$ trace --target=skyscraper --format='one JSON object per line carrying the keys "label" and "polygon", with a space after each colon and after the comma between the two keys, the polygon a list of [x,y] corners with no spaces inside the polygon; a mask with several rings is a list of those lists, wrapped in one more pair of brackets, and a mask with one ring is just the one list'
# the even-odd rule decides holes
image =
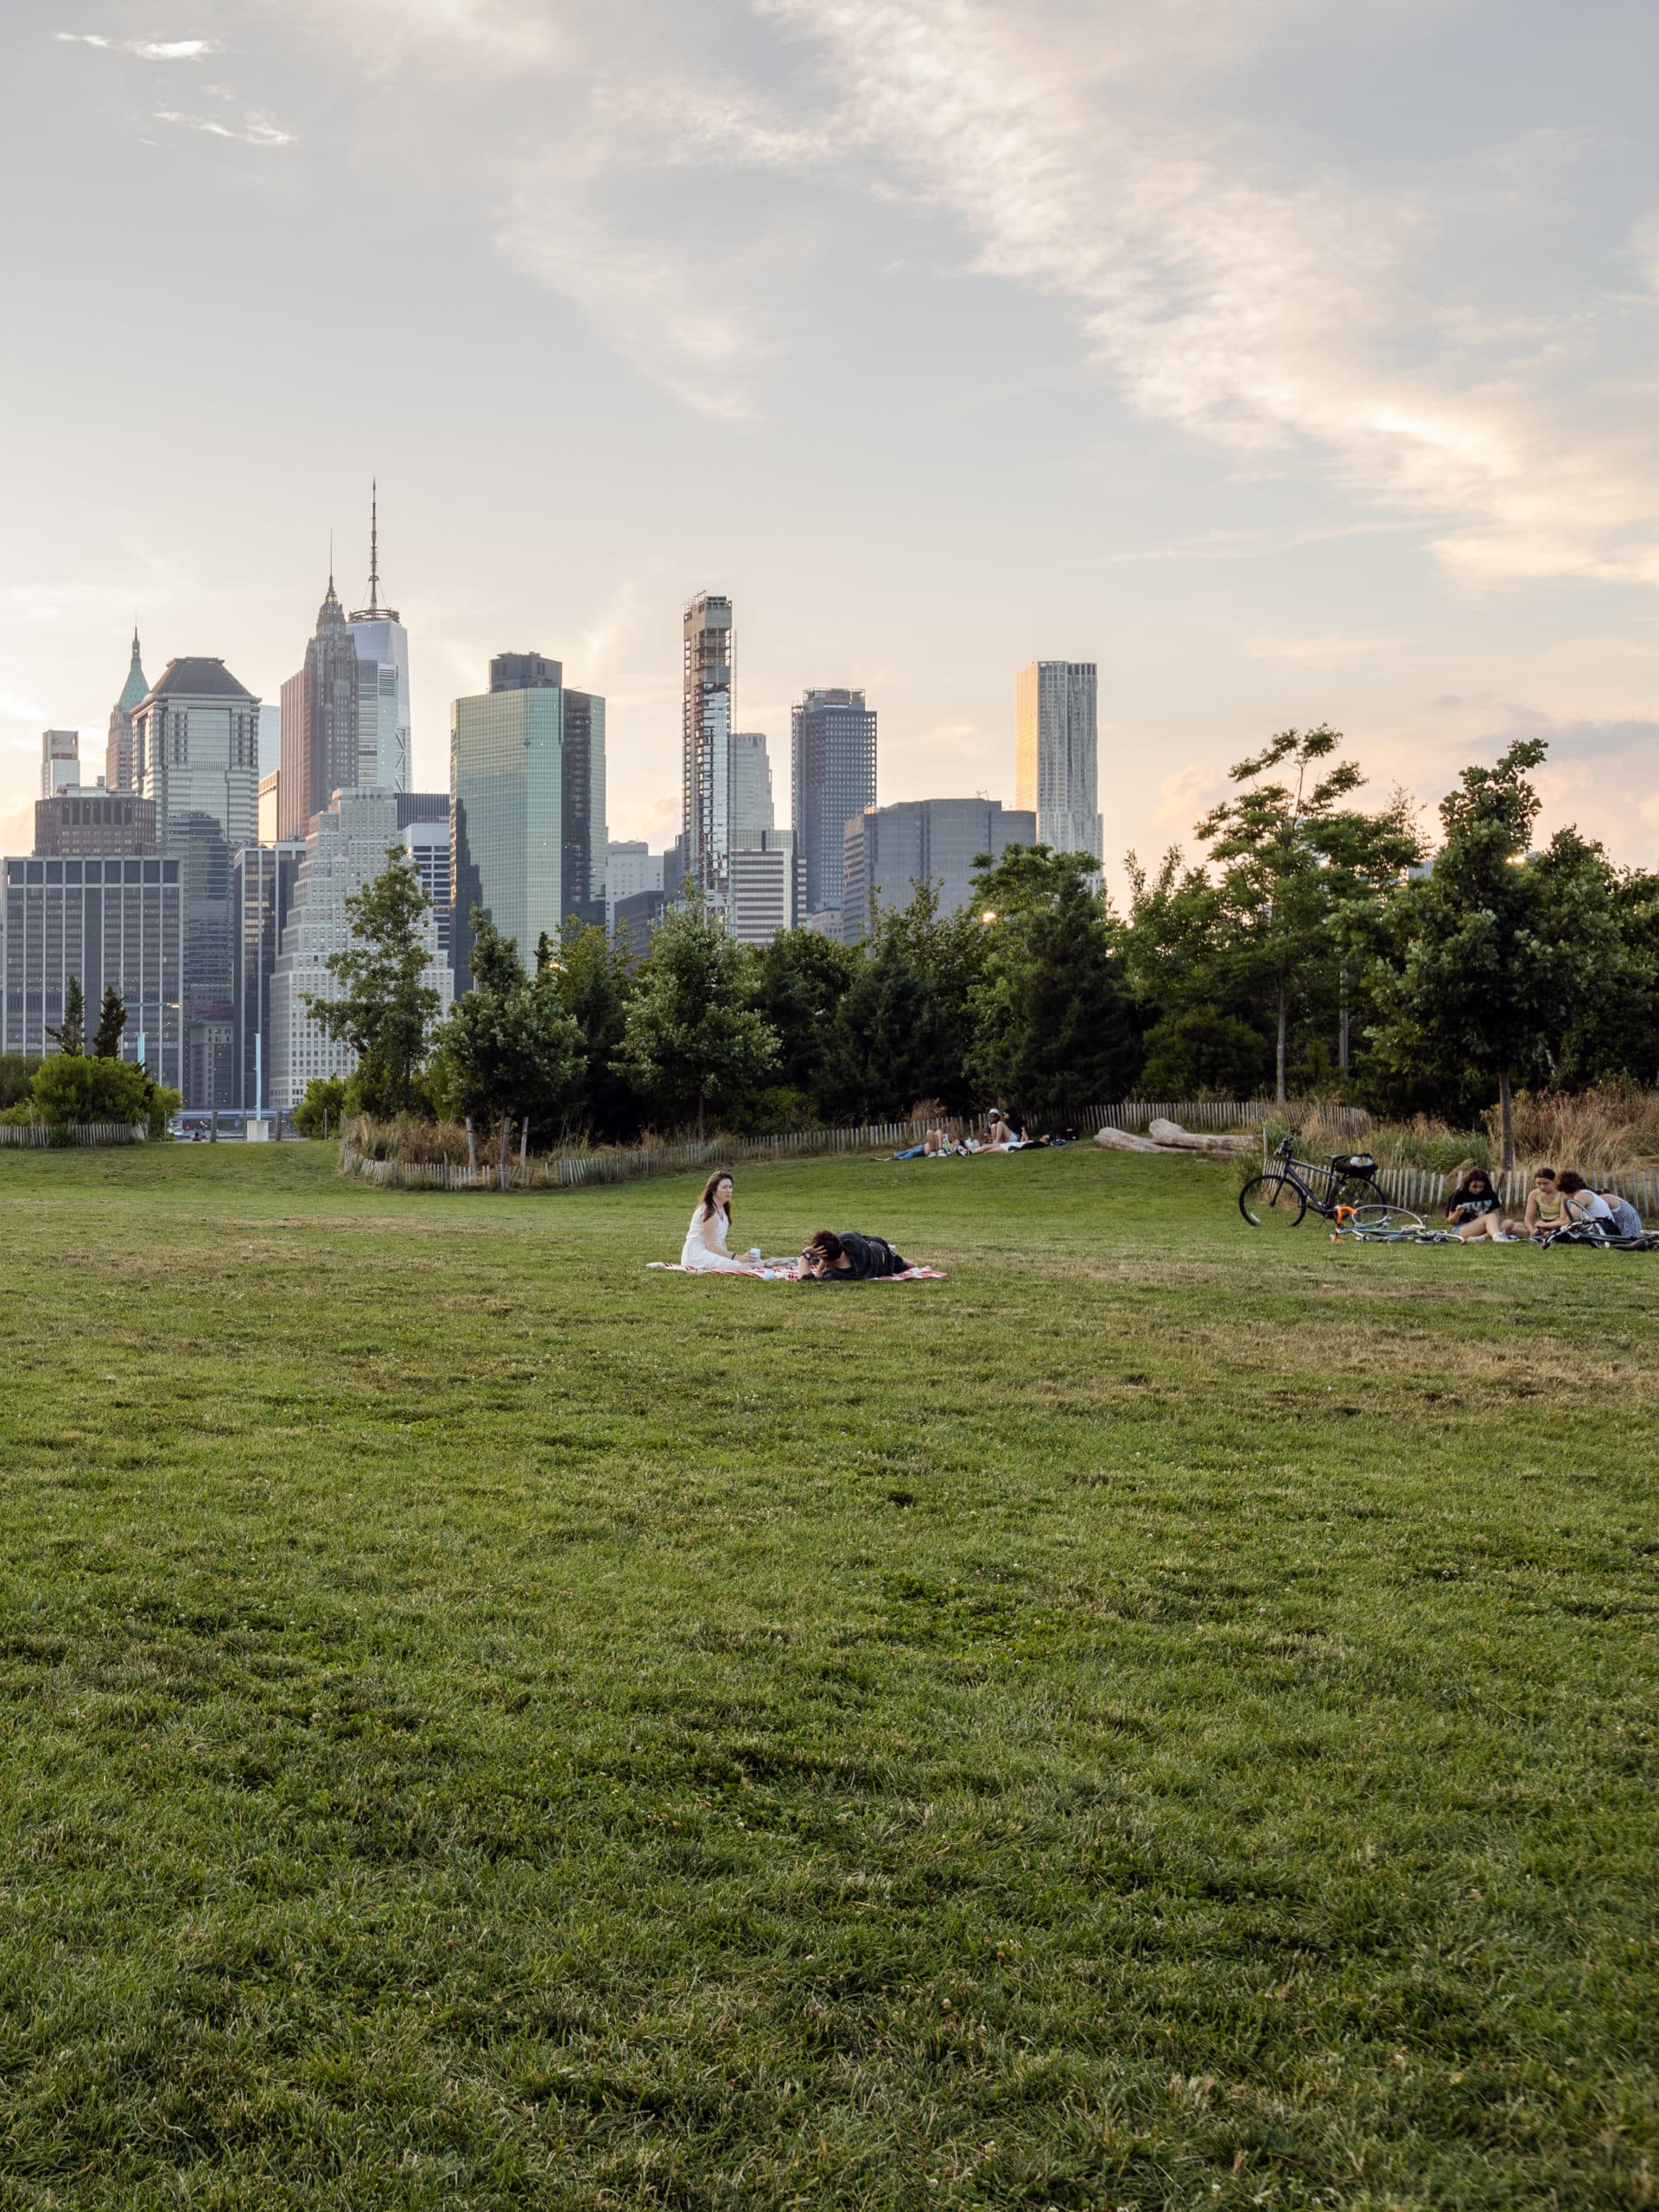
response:
{"label": "skyscraper", "polygon": [[180,861],[163,857],[70,858],[8,857],[0,862],[3,880],[3,997],[0,999],[0,1051],[39,1056],[52,1049],[48,1032],[61,1026],[68,981],[77,977],[93,1015],[107,984],[113,984],[128,1008],[122,1053],[136,1062],[142,1039],[143,1062],[158,1083],[182,1090],[184,1075],[181,1008],[183,952]]}
{"label": "skyscraper", "polygon": [[844,830],[849,820],[876,804],[877,715],[867,707],[863,690],[822,689],[807,690],[791,715],[793,828],[804,865],[806,914],[842,908]]}
{"label": "skyscraper", "polygon": [[763,733],[734,733],[732,738],[732,841],[734,849],[760,849],[763,836],[775,830],[775,810],[767,738]]}
{"label": "skyscraper", "polygon": [[763,945],[780,931],[797,927],[802,919],[802,872],[793,831],[772,829],[761,830],[752,844],[739,844],[732,853],[728,928],[740,944]]}
{"label": "skyscraper", "polygon": [[470,972],[472,911],[482,907],[500,932],[514,938],[528,965],[543,931],[556,940],[566,918],[603,922],[606,849],[605,700],[564,688],[562,664],[537,655],[501,655],[491,662],[492,690],[454,702],[451,716],[451,806],[454,903],[451,934],[455,976],[464,989]]}
{"label": "skyscraper", "polygon": [[[327,806],[334,790],[360,788],[360,661],[354,636],[348,626],[331,575],[302,669],[283,684],[278,836],[283,841],[303,839],[315,817]],[[370,734],[370,749],[378,753],[378,725]]]}
{"label": "skyscraper", "polygon": [[1036,813],[1038,840],[1058,851],[1080,852],[1103,858],[1103,828],[1097,794],[1096,664],[1037,660],[1019,671],[1016,702],[1016,805]]}
{"label": "skyscraper", "polygon": [[700,594],[685,607],[683,626],[683,871],[715,901],[723,906],[728,886],[728,863],[732,843],[732,747],[733,615],[731,601],[726,596]]}
{"label": "skyscraper", "polygon": [[231,1103],[250,1111],[264,1112],[270,1105],[273,1039],[271,1001],[276,967],[307,847],[302,842],[244,845],[232,855],[232,904],[235,946],[233,980],[234,1058],[239,1088]]}
{"label": "skyscraper", "polygon": [[137,789],[131,719],[133,711],[149,689],[142,667],[138,634],[135,628],[129,673],[110,718],[106,750],[105,782],[111,791],[130,792]]}
{"label": "skyscraper", "polygon": [[185,1099],[193,1107],[230,1106],[240,1090],[234,1063],[234,957],[231,903],[231,855],[236,848],[256,842],[257,821],[257,701],[216,658],[170,660],[162,676],[132,711],[135,772],[140,797],[154,802],[162,853],[178,860],[184,927],[183,1004]]}
{"label": "skyscraper", "polygon": [[351,613],[347,622],[359,658],[359,756],[356,771],[360,787],[406,791],[411,771],[411,720],[408,634],[396,609],[382,607],[378,601],[378,483],[372,492],[369,607]]}
{"label": "skyscraper", "polygon": [[79,787],[79,729],[48,729],[42,734],[42,756],[40,798],[49,799],[66,789]]}
{"label": "skyscraper", "polygon": [[842,935],[848,944],[856,944],[868,930],[875,902],[886,909],[908,906],[920,883],[932,884],[942,915],[958,912],[972,897],[972,862],[982,853],[997,860],[1010,845],[1031,845],[1036,839],[1035,817],[1027,810],[1006,810],[1000,802],[975,798],[902,802],[868,810],[845,823]]}

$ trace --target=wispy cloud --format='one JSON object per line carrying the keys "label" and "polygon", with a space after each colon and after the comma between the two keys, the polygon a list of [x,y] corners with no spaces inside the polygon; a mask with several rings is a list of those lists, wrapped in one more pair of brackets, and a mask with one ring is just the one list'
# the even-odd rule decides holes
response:
{"label": "wispy cloud", "polygon": [[[1318,448],[1338,487],[1427,523],[1444,560],[1483,580],[1568,575],[1659,582],[1654,386],[1605,380],[1572,317],[1484,316],[1468,303],[1465,283],[1437,284],[1433,272],[1445,215],[1426,177],[1416,190],[1366,190],[1340,173],[1277,175],[1271,146],[1174,97],[1214,60],[1184,43],[1217,9],[1179,7],[1135,48],[1146,11],[1107,5],[1078,14],[1048,0],[1011,10],[991,0],[753,0],[758,11],[818,47],[877,166],[976,238],[976,270],[1070,299],[1095,357],[1139,412],[1254,461]],[[1265,0],[1227,27],[1241,44],[1290,11]],[[1576,347],[1584,374],[1564,393],[1561,366]]]}
{"label": "wispy cloud", "polygon": [[168,41],[135,39],[117,41],[101,35],[59,31],[54,35],[58,42],[78,43],[95,48],[126,54],[153,63],[193,60],[224,51],[220,41],[205,37]]}
{"label": "wispy cloud", "polygon": [[1333,636],[1261,637],[1249,640],[1243,649],[1248,658],[1285,661],[1315,665],[1329,664],[1368,654],[1403,648],[1407,641],[1396,637]]}
{"label": "wispy cloud", "polygon": [[239,125],[227,124],[213,118],[196,116],[175,111],[156,111],[154,120],[174,126],[193,130],[210,136],[262,148],[279,148],[296,143],[296,134],[284,130],[269,118],[251,111]]}

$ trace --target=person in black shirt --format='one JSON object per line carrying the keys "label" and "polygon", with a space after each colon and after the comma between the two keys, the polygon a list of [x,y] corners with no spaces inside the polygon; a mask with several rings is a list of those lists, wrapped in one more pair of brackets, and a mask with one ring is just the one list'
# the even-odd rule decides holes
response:
{"label": "person in black shirt", "polygon": [[910,1264],[883,1238],[855,1232],[834,1232],[823,1228],[815,1233],[803,1252],[801,1281],[842,1283],[880,1279],[905,1274]]}
{"label": "person in black shirt", "polygon": [[1484,1237],[1497,1241],[1514,1241],[1503,1217],[1500,1198],[1484,1169],[1472,1169],[1448,1202],[1446,1218],[1456,1230],[1460,1241],[1472,1241]]}

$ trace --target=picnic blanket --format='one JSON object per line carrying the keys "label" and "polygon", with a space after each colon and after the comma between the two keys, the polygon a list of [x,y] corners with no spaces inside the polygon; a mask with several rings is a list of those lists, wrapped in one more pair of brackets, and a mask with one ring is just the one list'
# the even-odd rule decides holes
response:
{"label": "picnic blanket", "polygon": [[[926,1266],[916,1266],[892,1276],[869,1278],[874,1281],[945,1281],[949,1279],[946,1274]],[[722,1274],[734,1274],[736,1271],[700,1269],[688,1268],[680,1263],[653,1262],[646,1264],[650,1269],[716,1278]],[[780,1269],[774,1271],[774,1280],[791,1281],[797,1279]],[[749,1275],[738,1278],[753,1280],[756,1276]]]}

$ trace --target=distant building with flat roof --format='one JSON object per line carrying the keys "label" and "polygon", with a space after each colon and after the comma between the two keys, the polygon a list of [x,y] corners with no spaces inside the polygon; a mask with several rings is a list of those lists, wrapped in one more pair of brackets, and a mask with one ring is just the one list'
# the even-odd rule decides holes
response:
{"label": "distant building with flat roof", "polygon": [[844,836],[842,936],[845,943],[856,943],[868,932],[874,907],[899,908],[909,906],[919,884],[931,881],[937,892],[941,914],[958,912],[971,900],[973,863],[981,853],[997,860],[1010,845],[1029,846],[1036,842],[1036,820],[1030,810],[1006,810],[1000,802],[977,798],[900,802],[869,810],[846,823]]}

